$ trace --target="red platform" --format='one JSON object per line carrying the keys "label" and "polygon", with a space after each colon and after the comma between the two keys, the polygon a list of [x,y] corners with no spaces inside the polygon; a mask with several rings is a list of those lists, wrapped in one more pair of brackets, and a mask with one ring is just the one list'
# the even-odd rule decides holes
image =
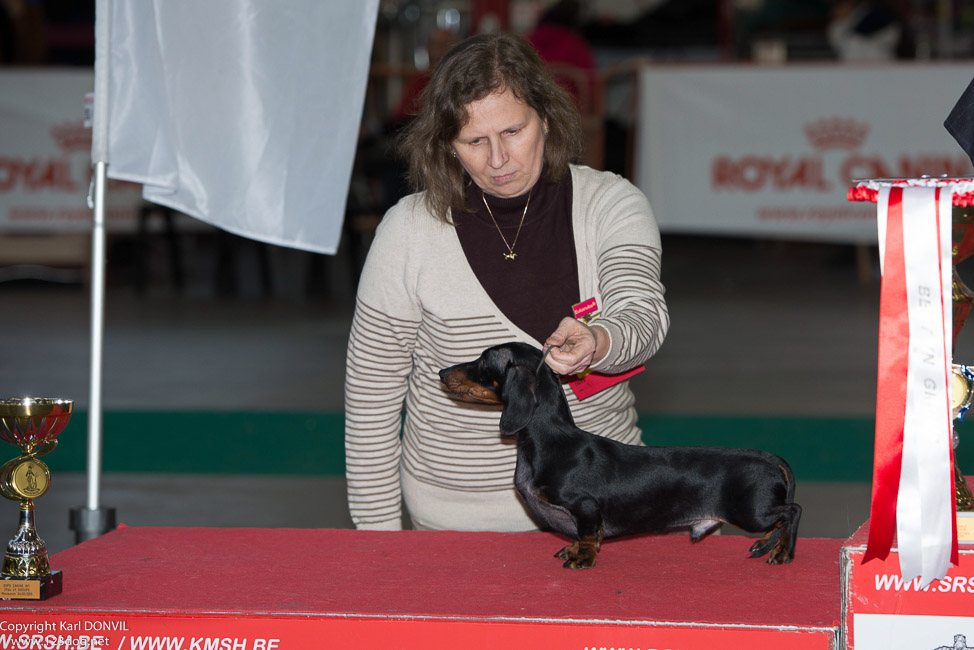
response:
{"label": "red platform", "polygon": [[[896,647],[911,648],[974,648],[974,544],[959,544],[958,564],[950,567],[944,579],[934,581],[922,588],[920,578],[910,581],[903,581],[895,542],[887,558],[862,563],[868,541],[869,525],[868,521],[847,541],[842,550],[842,563],[844,643],[849,650],[885,650]],[[961,635],[967,638],[962,645],[954,646],[955,638]]]}
{"label": "red platform", "polygon": [[839,564],[842,540],[799,539],[795,562],[777,567],[746,556],[751,540],[736,536],[714,536],[692,545],[685,534],[606,541],[594,570],[567,570],[552,556],[566,541],[548,533],[367,532],[350,530],[167,528],[124,528],[55,555],[50,565],[64,574],[64,593],[46,601],[7,601],[0,604],[0,649],[31,641],[38,647],[94,647],[166,650],[249,650],[335,647],[376,648],[616,648],[837,648],[841,613]]}

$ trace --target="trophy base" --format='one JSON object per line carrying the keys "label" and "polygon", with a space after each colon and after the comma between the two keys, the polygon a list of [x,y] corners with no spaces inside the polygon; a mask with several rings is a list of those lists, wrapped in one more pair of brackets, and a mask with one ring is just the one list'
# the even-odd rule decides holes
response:
{"label": "trophy base", "polygon": [[50,575],[29,578],[0,575],[0,600],[45,600],[62,593],[62,571],[52,571]]}

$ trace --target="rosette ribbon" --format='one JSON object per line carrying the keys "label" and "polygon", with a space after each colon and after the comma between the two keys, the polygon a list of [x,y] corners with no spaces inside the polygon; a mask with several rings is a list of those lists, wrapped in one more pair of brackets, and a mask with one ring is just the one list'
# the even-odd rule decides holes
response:
{"label": "rosette ribbon", "polygon": [[873,486],[869,538],[863,562],[889,556],[895,534],[903,579],[910,581],[920,577],[921,587],[945,576],[951,562],[958,562],[951,435],[952,423],[950,396],[952,305],[951,210],[953,201],[951,187],[881,184],[876,195],[882,277],[880,311],[878,379]]}

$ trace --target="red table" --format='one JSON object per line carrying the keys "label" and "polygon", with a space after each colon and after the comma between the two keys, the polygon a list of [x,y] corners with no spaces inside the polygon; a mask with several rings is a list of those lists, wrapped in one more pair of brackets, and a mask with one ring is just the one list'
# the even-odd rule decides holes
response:
{"label": "red table", "polygon": [[607,540],[594,570],[567,570],[552,556],[566,541],[548,533],[369,532],[349,530],[174,528],[123,528],[55,555],[50,564],[64,573],[64,593],[46,601],[7,601],[0,604],[0,650],[9,647],[103,647],[121,650],[257,650],[334,647],[377,648],[642,648],[837,648],[841,613],[839,560],[843,540],[799,539],[794,563],[774,567],[746,556],[751,540],[736,536],[714,536],[692,545],[685,534]]}

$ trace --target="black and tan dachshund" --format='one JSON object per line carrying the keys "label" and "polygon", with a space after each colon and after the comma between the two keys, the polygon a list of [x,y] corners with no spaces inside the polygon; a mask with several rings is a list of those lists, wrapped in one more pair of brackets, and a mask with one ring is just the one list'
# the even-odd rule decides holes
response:
{"label": "black and tan dachshund", "polygon": [[538,521],[575,541],[557,553],[566,568],[593,568],[603,538],[689,529],[691,541],[697,541],[726,522],[752,533],[764,533],[750,548],[752,558],[769,553],[768,564],[784,564],[793,560],[801,507],[793,501],[795,486],[792,470],[782,458],[763,451],[714,447],[657,447],[628,445],[576,428],[559,378],[543,361],[541,350],[523,343],[509,343],[486,349],[479,359],[440,370],[440,378],[454,397],[462,401],[503,404],[499,433],[516,436],[517,453],[515,487]]}

